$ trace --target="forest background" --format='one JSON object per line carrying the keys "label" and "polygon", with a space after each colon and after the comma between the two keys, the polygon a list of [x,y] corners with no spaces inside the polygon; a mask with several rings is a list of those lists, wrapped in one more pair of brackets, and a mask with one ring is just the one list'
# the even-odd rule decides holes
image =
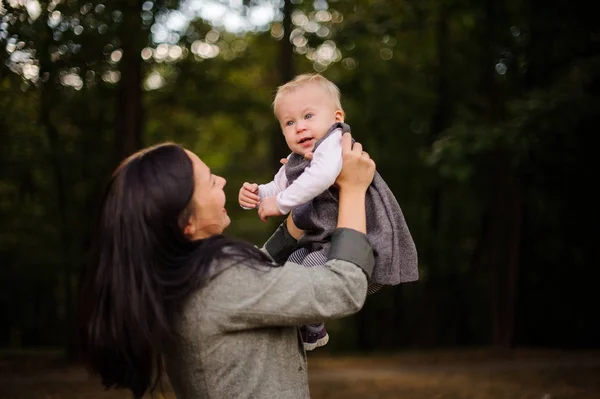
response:
{"label": "forest background", "polygon": [[599,348],[598,290],[600,255],[598,247],[599,197],[593,188],[600,108],[600,31],[591,3],[575,0],[407,0],[307,1],[251,0],[237,1],[161,0],[149,1],[2,0],[0,8],[0,321],[0,349],[60,348],[73,355],[73,329],[78,287],[101,191],[118,162],[141,147],[165,141],[179,142],[197,153],[218,174],[227,177],[227,209],[234,222],[227,233],[260,244],[281,220],[263,224],[254,211],[242,211],[236,201],[242,181],[268,181],[288,151],[270,105],[277,86],[299,73],[320,71],[340,87],[347,121],[398,198],[419,251],[420,281],[385,289],[370,298],[359,314],[330,324],[330,352],[365,352],[484,347],[504,348],[527,347],[573,349]]}

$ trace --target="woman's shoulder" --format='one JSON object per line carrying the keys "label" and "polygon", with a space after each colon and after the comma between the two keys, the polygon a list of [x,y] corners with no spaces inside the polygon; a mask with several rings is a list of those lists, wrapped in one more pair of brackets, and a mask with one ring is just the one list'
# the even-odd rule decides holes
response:
{"label": "woman's shoulder", "polygon": [[225,250],[232,256],[219,259],[213,261],[210,267],[209,277],[202,290],[210,290],[213,298],[217,293],[221,293],[225,296],[230,296],[232,290],[245,290],[254,284],[258,284],[260,280],[264,278],[267,272],[277,266],[265,260],[256,259],[247,257],[236,249],[227,248]]}
{"label": "woman's shoulder", "polygon": [[214,268],[219,271],[212,273],[205,283],[191,294],[184,305],[180,328],[191,331],[195,330],[210,335],[218,333],[221,329],[221,325],[232,315],[236,315],[242,309],[246,307],[249,299],[258,292],[265,283],[265,279],[270,268],[262,264],[248,261],[242,262],[229,259],[214,260]]}

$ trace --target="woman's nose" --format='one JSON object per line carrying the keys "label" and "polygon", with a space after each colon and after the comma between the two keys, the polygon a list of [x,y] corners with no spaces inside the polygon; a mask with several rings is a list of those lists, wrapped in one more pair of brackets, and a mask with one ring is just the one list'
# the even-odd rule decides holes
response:
{"label": "woman's nose", "polygon": [[219,178],[221,181],[221,185],[223,188],[226,184],[226,179],[222,177],[219,177]]}

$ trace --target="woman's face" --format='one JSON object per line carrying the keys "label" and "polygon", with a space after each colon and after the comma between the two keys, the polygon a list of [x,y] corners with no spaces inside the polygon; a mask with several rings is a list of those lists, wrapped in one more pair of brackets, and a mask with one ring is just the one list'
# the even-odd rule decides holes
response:
{"label": "woman's face", "polygon": [[184,230],[185,234],[192,239],[201,239],[220,234],[230,225],[230,219],[225,209],[225,194],[223,189],[226,183],[225,179],[219,176],[212,174],[209,168],[200,160],[198,156],[191,152],[185,150],[192,162],[194,171],[194,192],[192,197],[193,211],[188,223]]}

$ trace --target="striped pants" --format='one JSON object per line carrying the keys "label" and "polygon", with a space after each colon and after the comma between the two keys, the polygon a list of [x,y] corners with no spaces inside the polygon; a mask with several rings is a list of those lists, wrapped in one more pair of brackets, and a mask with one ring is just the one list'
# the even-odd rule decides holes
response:
{"label": "striped pants", "polygon": [[[321,266],[325,264],[328,260],[322,251],[317,251],[309,252],[307,248],[303,247],[293,252],[287,260],[308,267]],[[369,282],[367,294],[369,295],[374,293],[383,287],[383,285]]]}

